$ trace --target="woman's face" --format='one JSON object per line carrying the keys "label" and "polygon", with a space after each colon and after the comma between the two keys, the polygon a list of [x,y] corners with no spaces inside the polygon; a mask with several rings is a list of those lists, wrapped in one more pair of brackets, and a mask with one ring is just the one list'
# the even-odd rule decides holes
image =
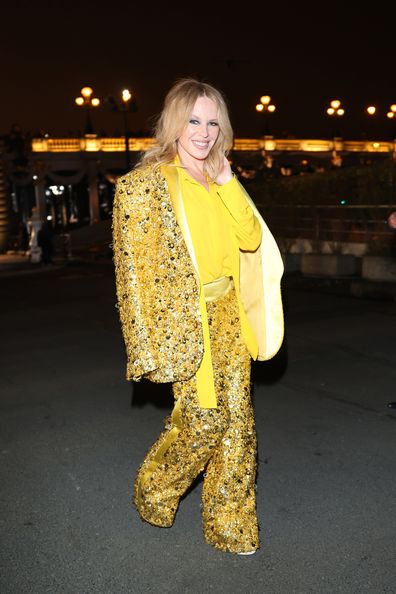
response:
{"label": "woman's face", "polygon": [[194,105],[187,124],[178,140],[178,151],[181,158],[186,157],[204,161],[207,157],[219,134],[218,111],[217,104],[206,96],[202,96],[197,99]]}

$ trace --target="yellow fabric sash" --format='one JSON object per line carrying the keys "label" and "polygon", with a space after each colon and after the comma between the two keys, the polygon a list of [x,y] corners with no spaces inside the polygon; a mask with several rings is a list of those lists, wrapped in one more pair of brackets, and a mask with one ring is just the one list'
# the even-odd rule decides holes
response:
{"label": "yellow fabric sash", "polygon": [[137,497],[138,505],[140,505],[141,499],[141,491],[147,481],[151,475],[156,469],[162,461],[165,453],[173,442],[175,441],[182,428],[180,400],[177,400],[171,415],[172,427],[153,458],[148,465],[144,473],[141,475],[137,489]]}
{"label": "yellow fabric sash", "polygon": [[212,362],[209,330],[204,289],[199,276],[198,268],[191,235],[189,230],[178,178],[177,166],[171,165],[161,167],[161,170],[167,182],[170,195],[174,208],[177,221],[179,225],[193,264],[199,288],[200,308],[204,348],[204,352],[200,366],[196,374],[197,390],[199,403],[202,408],[217,408],[217,400],[215,391]]}
{"label": "yellow fabric sash", "polygon": [[214,301],[223,297],[227,294],[233,285],[233,281],[231,277],[224,276],[209,283],[203,285],[204,293],[206,302]]}

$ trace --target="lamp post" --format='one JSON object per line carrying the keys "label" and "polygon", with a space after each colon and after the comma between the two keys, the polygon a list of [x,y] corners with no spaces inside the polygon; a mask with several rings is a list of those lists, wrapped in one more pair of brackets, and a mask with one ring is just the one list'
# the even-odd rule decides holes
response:
{"label": "lamp post", "polygon": [[[337,118],[341,117],[345,114],[345,110],[344,109],[341,105],[341,101],[337,99],[331,101],[329,106],[326,110],[326,113],[332,118]],[[340,135],[339,129],[335,128],[333,128],[333,137],[341,136]]]}
{"label": "lamp post", "polygon": [[100,105],[100,100],[93,96],[93,88],[86,86],[81,89],[81,95],[75,99],[75,103],[79,106],[85,108],[86,115],[85,130],[85,135],[89,135],[94,133],[92,123],[90,117],[90,111],[91,107],[96,107]]}
{"label": "lamp post", "polygon": [[270,132],[268,126],[267,114],[272,113],[276,110],[276,106],[271,102],[271,97],[268,95],[264,95],[260,97],[260,103],[256,104],[255,110],[259,113],[264,114],[264,136],[270,135]]}
{"label": "lamp post", "polygon": [[121,94],[121,98],[117,99],[111,96],[107,97],[107,102],[109,103],[112,110],[118,112],[122,113],[123,118],[123,122],[125,142],[125,165],[128,172],[131,168],[131,164],[129,144],[128,112],[137,112],[136,101],[132,99],[132,93],[128,89],[124,89]]}
{"label": "lamp post", "polygon": [[[376,114],[377,116],[377,108],[374,104],[370,104],[365,108],[365,112],[367,115],[369,120],[371,120],[374,125],[375,119]],[[370,137],[374,137],[375,135],[375,127],[372,125],[368,124],[367,127],[367,138],[370,139]]]}
{"label": "lamp post", "polygon": [[[96,224],[100,219],[100,210],[98,184],[98,177],[96,160],[90,158],[87,163],[87,171],[89,191],[90,224]],[[94,131],[90,117],[90,109],[100,106],[100,100],[96,97],[93,96],[93,88],[86,86],[81,89],[81,96],[75,99],[75,103],[79,106],[85,108],[86,115],[85,136],[93,135]]]}
{"label": "lamp post", "polygon": [[[329,106],[326,110],[327,115],[334,120],[334,118],[338,118],[342,117],[345,113],[345,111],[341,104],[341,100],[335,99],[330,102]],[[336,145],[336,139],[341,136],[340,133],[339,128],[333,126],[332,130],[333,144],[332,157],[331,161],[333,166],[338,167],[342,166],[342,160],[341,156],[337,154]]]}

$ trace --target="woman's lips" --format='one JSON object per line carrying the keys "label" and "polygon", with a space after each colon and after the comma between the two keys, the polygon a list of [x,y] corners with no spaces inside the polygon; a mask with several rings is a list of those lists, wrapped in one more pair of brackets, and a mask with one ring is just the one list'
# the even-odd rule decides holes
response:
{"label": "woman's lips", "polygon": [[193,145],[200,149],[204,149],[208,148],[209,144],[210,143],[206,141],[202,141],[192,140]]}

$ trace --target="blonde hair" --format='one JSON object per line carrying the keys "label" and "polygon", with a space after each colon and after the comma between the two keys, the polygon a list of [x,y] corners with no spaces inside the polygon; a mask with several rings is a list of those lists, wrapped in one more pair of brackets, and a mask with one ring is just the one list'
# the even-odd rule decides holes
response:
{"label": "blonde hair", "polygon": [[198,98],[204,96],[214,101],[218,109],[219,134],[205,162],[205,170],[211,179],[215,179],[222,169],[224,162],[224,156],[228,154],[233,144],[233,133],[225,100],[220,92],[212,86],[192,78],[185,78],[177,81],[166,95],[163,109],[157,120],[154,130],[154,135],[156,142],[154,147],[147,150],[137,166],[153,165],[156,167],[173,161],[177,153],[177,141],[187,124],[193,108]]}

